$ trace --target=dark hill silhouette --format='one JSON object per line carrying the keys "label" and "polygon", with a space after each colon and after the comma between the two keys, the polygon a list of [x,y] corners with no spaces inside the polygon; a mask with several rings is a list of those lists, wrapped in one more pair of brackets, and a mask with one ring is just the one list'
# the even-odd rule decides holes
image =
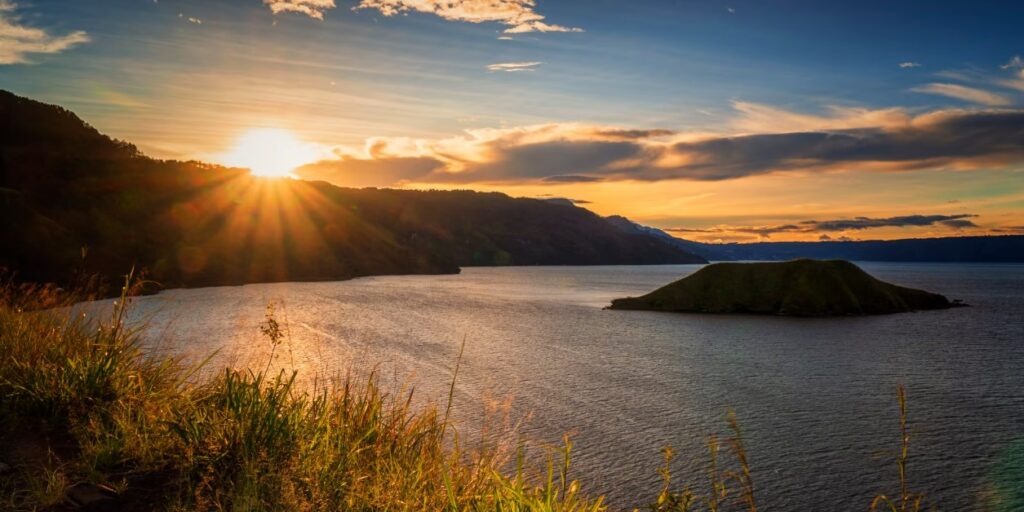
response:
{"label": "dark hill silhouette", "polygon": [[196,286],[294,280],[335,280],[367,275],[421,273],[455,273],[463,265],[622,264],[688,263],[705,261],[657,237],[620,231],[592,212],[574,206],[470,191],[418,191],[338,188],[327,183],[253,178],[245,170],[194,162],[162,161],[145,157],[132,145],[103,135],[67,110],[0,91],[0,241],[0,266],[15,272],[17,280],[68,283],[82,276],[98,274],[112,280],[134,266],[165,286]]}
{"label": "dark hill silhouette", "polygon": [[825,261],[803,259],[785,262],[761,263],[716,263],[705,267],[693,274],[641,297],[617,299],[612,302],[611,309],[648,310],[674,312],[766,314],[790,316],[835,316],[885,314],[952,307],[956,305],[941,295],[886,283],[871,276],[850,262],[837,260]]}

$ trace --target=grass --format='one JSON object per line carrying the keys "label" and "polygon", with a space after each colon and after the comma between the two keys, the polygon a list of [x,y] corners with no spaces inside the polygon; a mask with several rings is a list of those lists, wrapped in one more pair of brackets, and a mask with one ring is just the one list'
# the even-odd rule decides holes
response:
{"label": "grass", "polygon": [[925,291],[902,287],[878,280],[848,261],[799,259],[783,262],[734,263],[717,263],[703,267],[695,273],[640,297],[617,299],[612,302],[611,309],[634,309],[683,312],[763,314],[795,316],[838,316],[880,314],[932,309],[943,309],[963,304],[950,302],[943,296]]}
{"label": "grass", "polygon": [[[607,511],[604,498],[584,495],[579,482],[570,478],[572,443],[568,437],[540,463],[531,463],[522,441],[510,449],[488,444],[466,449],[448,419],[460,360],[456,362],[447,407],[413,409],[411,396],[384,393],[374,375],[359,383],[350,379],[335,388],[297,389],[295,373],[226,369],[212,378],[199,378],[197,368],[173,359],[146,357],[138,342],[140,333],[124,323],[131,293],[127,285],[109,319],[98,323],[64,309],[38,309],[71,302],[50,288],[19,288],[8,283],[0,297],[0,457],[14,467],[0,478],[0,510],[64,510],[77,489],[99,489],[111,496],[101,510],[213,510],[236,511],[287,510],[350,510]],[[663,488],[646,509],[657,511],[758,511],[755,488],[738,421],[729,415],[730,437],[708,439],[707,481],[695,486],[674,483],[670,469],[675,453],[664,449]],[[905,396],[900,389],[902,448],[898,461],[901,494],[894,500],[879,495],[870,509],[904,512],[920,510],[921,497],[907,493],[905,474],[907,450]],[[283,335],[271,305],[261,328],[273,352],[282,343]]]}

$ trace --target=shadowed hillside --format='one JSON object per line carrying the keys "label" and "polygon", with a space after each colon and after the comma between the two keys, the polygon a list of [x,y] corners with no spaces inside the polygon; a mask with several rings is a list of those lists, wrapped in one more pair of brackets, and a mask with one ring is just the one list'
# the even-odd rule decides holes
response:
{"label": "shadowed hillside", "polygon": [[193,162],[160,161],[143,156],[133,145],[103,135],[65,109],[47,105],[0,91],[0,214],[5,219],[0,231],[0,265],[16,271],[19,280],[70,283],[84,275],[119,276],[134,265],[165,286],[195,286],[295,280],[334,280],[366,275],[457,272],[460,265],[635,264],[699,262],[703,259],[646,234],[622,232],[587,210],[538,200],[512,198],[496,193],[342,189],[325,183],[253,178],[244,170]]}

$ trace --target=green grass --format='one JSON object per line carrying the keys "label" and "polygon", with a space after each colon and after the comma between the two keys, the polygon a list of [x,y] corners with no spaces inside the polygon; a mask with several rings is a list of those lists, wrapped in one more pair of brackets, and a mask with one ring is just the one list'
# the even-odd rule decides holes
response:
{"label": "green grass", "polygon": [[[448,423],[451,397],[445,409],[411,407],[411,396],[384,393],[374,375],[362,382],[347,381],[335,388],[298,389],[294,373],[272,373],[267,370],[224,370],[212,378],[200,378],[196,368],[172,359],[146,357],[139,345],[139,333],[124,324],[131,294],[123,292],[110,318],[97,324],[66,309],[37,309],[63,303],[52,289],[21,289],[8,285],[0,295],[0,437],[0,459],[14,467],[0,479],[0,510],[57,510],[66,500],[69,489],[86,484],[107,486],[116,496],[103,510],[269,510],[348,510],[600,511],[608,509],[602,497],[582,494],[580,483],[570,478],[572,445],[568,437],[537,464],[522,442],[463,447],[457,430]],[[708,439],[707,481],[689,485],[673,481],[670,469],[674,452],[664,449],[663,487],[646,508],[655,511],[757,511],[756,491],[738,422],[729,415],[730,437]],[[879,498],[869,506],[901,512],[914,511],[917,498],[905,489],[906,444],[899,459],[901,490],[898,499]],[[281,341],[281,329],[270,308],[262,332],[274,349]],[[452,392],[457,384],[458,361],[454,362]]]}

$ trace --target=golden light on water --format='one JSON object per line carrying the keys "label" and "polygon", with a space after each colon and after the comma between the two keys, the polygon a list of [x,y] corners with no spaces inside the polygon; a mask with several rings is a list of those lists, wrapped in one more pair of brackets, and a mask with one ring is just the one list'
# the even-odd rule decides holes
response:
{"label": "golden light on water", "polygon": [[222,163],[229,166],[249,168],[254,176],[273,178],[291,177],[294,169],[321,159],[323,151],[316,145],[302,141],[290,131],[274,128],[255,128],[247,131],[238,138],[230,151],[221,157]]}

